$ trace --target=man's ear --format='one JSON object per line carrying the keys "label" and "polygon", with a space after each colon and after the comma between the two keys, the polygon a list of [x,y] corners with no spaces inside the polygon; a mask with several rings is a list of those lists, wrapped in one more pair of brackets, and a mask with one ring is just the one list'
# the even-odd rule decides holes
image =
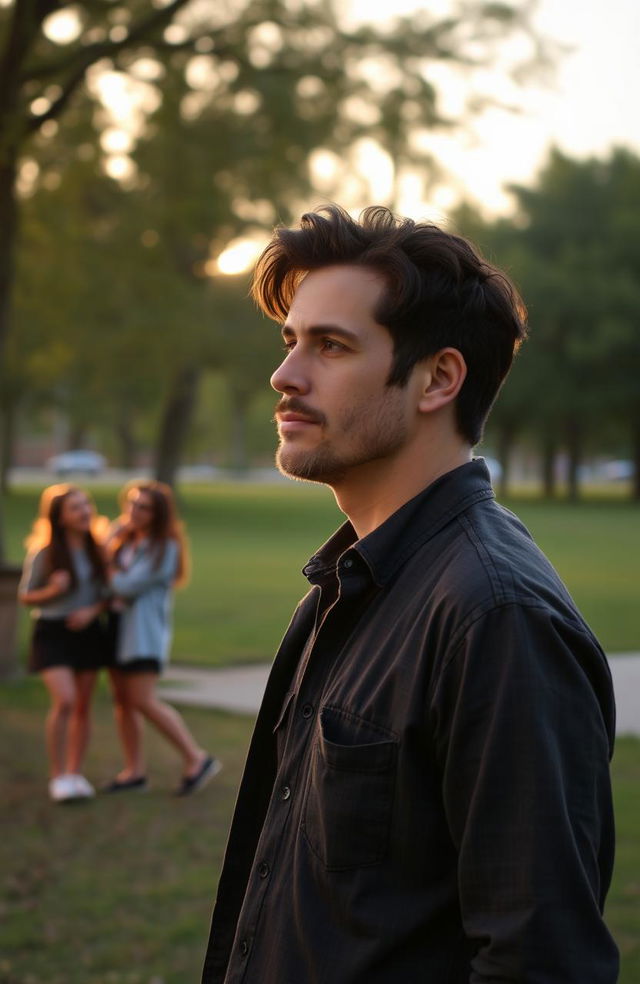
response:
{"label": "man's ear", "polygon": [[423,372],[422,390],[420,395],[418,407],[421,413],[431,413],[452,402],[456,399],[467,375],[467,368],[465,360],[460,351],[454,348],[444,348],[424,361],[421,365]]}

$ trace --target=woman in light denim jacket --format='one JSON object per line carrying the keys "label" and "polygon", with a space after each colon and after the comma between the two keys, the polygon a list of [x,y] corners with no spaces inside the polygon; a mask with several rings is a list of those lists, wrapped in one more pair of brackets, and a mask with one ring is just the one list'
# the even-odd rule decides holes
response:
{"label": "woman in light denim jacket", "polygon": [[146,789],[147,781],[143,755],[141,715],[153,724],[174,746],[183,757],[184,769],[177,795],[186,795],[200,788],[220,770],[220,763],[199,746],[179,713],[157,696],[157,678],[167,664],[171,638],[171,615],[173,588],[186,578],[187,552],[182,526],[177,517],[171,489],[162,483],[151,481],[137,481],[125,487],[122,496],[124,510],[109,543],[111,557],[110,580],[114,603],[112,662],[110,668],[116,719],[125,758],[125,767],[103,790],[109,792]]}

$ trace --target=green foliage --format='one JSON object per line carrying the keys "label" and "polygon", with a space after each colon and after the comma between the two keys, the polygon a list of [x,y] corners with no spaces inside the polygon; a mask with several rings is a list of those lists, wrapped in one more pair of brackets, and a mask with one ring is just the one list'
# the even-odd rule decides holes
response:
{"label": "green foliage", "polygon": [[636,325],[640,302],[640,252],[637,241],[640,210],[640,159],[626,150],[615,150],[607,160],[573,160],[554,150],[534,189],[515,188],[524,225],[522,236],[529,254],[529,265],[522,268],[522,279],[531,295],[535,324],[550,359],[558,360],[556,378],[564,386],[565,398],[577,403],[582,413],[598,416],[615,408],[629,416],[629,400],[638,399],[637,379],[640,368],[640,346]]}
{"label": "green foliage", "polygon": [[553,445],[565,445],[578,465],[582,452],[609,444],[613,425],[624,438],[627,457],[631,447],[640,447],[638,435],[640,424],[640,341],[636,325],[640,308],[640,157],[619,148],[606,159],[575,160],[553,150],[534,187],[514,187],[518,207],[513,218],[487,224],[466,207],[457,214],[458,225],[476,239],[515,278],[523,293],[530,315],[530,337],[507,382],[492,417],[493,432],[507,429],[548,437]]}
{"label": "green foliage", "polygon": [[[234,458],[242,459],[242,424],[250,409],[267,356],[264,332],[247,304],[228,300],[239,287],[207,276],[209,262],[235,236],[291,220],[317,196],[310,164],[315,149],[331,150],[348,171],[351,149],[364,137],[389,150],[397,168],[417,163],[428,180],[431,164],[414,139],[417,131],[464,121],[443,119],[428,68],[435,62],[468,67],[490,61],[498,45],[515,33],[536,46],[526,12],[506,4],[466,3],[442,19],[425,11],[410,20],[398,18],[383,27],[346,28],[340,10],[331,3],[303,3],[293,8],[283,0],[240,0],[216,9],[180,0],[149,10],[147,3],[75,4],[68,14],[77,18],[77,36],[62,46],[50,40],[41,23],[58,5],[43,2],[32,24],[23,7],[0,7],[0,68],[12,76],[16,102],[6,106],[7,128],[14,119],[40,172],[24,211],[16,306],[17,334],[11,351],[11,402],[52,403],[63,408],[75,426],[115,425],[127,455],[145,433],[175,418],[169,400],[186,372],[195,381],[202,366],[226,373],[237,429]],[[120,187],[104,178],[102,154],[94,150],[110,120],[96,96],[96,79],[109,68],[138,87],[146,73],[145,106],[135,135],[135,176]],[[2,57],[13,30],[22,32],[24,44],[15,65]],[[87,69],[99,60],[90,85],[84,84]],[[5,118],[0,104],[0,145]]]}

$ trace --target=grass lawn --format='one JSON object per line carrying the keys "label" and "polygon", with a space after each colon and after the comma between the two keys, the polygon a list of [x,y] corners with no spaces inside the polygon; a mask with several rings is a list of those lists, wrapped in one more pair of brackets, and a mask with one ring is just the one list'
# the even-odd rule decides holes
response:
{"label": "grass lawn", "polygon": [[[228,828],[251,729],[249,718],[197,710],[187,710],[184,716],[202,744],[216,752],[224,762],[223,772],[200,794],[181,800],[170,795],[178,780],[179,762],[169,746],[148,730],[151,788],[150,792],[107,797],[79,804],[53,805],[47,800],[41,731],[46,702],[40,681],[30,680],[0,687],[0,701],[4,706],[0,728],[0,780],[3,791],[0,827],[0,868],[3,872],[3,890],[0,905],[0,981],[5,984],[194,984],[199,981],[212,904]],[[107,694],[102,689],[96,702],[94,735],[85,769],[97,784],[111,778],[120,765]]]}
{"label": "grass lawn", "polygon": [[[324,488],[292,484],[267,486],[235,484],[187,487],[182,490],[183,510],[192,546],[194,568],[190,585],[177,596],[173,659],[184,663],[213,665],[270,660],[297,601],[307,588],[300,569],[313,551],[329,536],[342,519],[331,493]],[[524,521],[565,580],[582,611],[609,653],[640,649],[640,620],[637,601],[640,578],[640,508],[620,499],[589,501],[577,505],[524,498],[507,503]],[[35,512],[39,489],[18,489],[7,498],[10,559],[21,562],[22,542]],[[97,488],[96,498],[100,511],[113,518],[116,512],[114,489]],[[25,615],[21,622],[21,649],[25,651],[28,621]]]}
{"label": "grass lawn", "polygon": [[[225,768],[209,787],[191,799],[173,799],[169,793],[177,781],[177,763],[171,750],[150,732],[148,738],[152,790],[148,793],[106,797],[85,804],[56,806],[46,800],[42,734],[46,699],[39,681],[30,679],[0,686],[0,782],[3,792],[0,816],[0,867],[4,874],[0,914],[0,981],[4,984],[195,984],[199,977],[208,930],[208,923],[229,822],[251,728],[249,718],[190,709],[183,714],[201,741],[223,758]],[[636,984],[640,979],[640,749],[638,739],[619,740],[613,769],[618,825],[618,864],[607,907],[607,920],[624,956],[620,984]],[[95,729],[86,771],[96,783],[111,777],[119,762],[107,695],[103,688],[96,703]]]}

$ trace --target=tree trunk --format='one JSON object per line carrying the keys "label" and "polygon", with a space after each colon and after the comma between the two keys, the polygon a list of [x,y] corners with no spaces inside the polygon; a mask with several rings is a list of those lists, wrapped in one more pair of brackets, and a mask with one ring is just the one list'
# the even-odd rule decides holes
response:
{"label": "tree trunk", "polygon": [[13,461],[13,452],[15,440],[16,408],[16,403],[9,399],[2,407],[1,411],[0,432],[0,490],[4,495],[9,491],[8,473]]}
{"label": "tree trunk", "polygon": [[135,467],[137,448],[137,442],[135,438],[132,423],[132,416],[129,406],[121,406],[115,429],[120,451],[119,458],[120,465],[125,469],[131,469]]}
{"label": "tree trunk", "polygon": [[156,451],[155,474],[158,479],[174,487],[178,468],[181,462],[195,406],[198,386],[202,372],[201,368],[193,365],[188,365],[177,372],[173,380],[164,409]]}
{"label": "tree trunk", "polygon": [[556,490],[555,461],[557,448],[555,436],[550,431],[545,430],[542,441],[542,473],[543,493],[546,498],[554,498]]}
{"label": "tree trunk", "polygon": [[582,447],[583,427],[578,417],[572,416],[567,419],[565,431],[567,444],[568,460],[568,496],[571,501],[576,501],[580,498],[579,479],[579,470],[582,460]]}
{"label": "tree trunk", "polygon": [[[3,141],[0,135],[0,380],[4,375],[4,356],[10,321],[11,300],[14,276],[18,213],[15,187],[17,167],[15,148],[7,146],[6,137]],[[0,502],[0,568],[5,561],[4,524],[3,508]],[[0,455],[5,460],[7,451],[4,447],[4,433],[2,437],[3,444]]]}
{"label": "tree trunk", "polygon": [[10,319],[10,310],[15,268],[15,250],[18,227],[18,213],[15,186],[17,171],[17,163],[14,149],[6,146],[0,137],[0,377],[4,366],[4,354]]}
{"label": "tree trunk", "polygon": [[68,443],[68,450],[72,450],[85,447],[87,434],[87,426],[85,422],[73,421],[69,430]]}

